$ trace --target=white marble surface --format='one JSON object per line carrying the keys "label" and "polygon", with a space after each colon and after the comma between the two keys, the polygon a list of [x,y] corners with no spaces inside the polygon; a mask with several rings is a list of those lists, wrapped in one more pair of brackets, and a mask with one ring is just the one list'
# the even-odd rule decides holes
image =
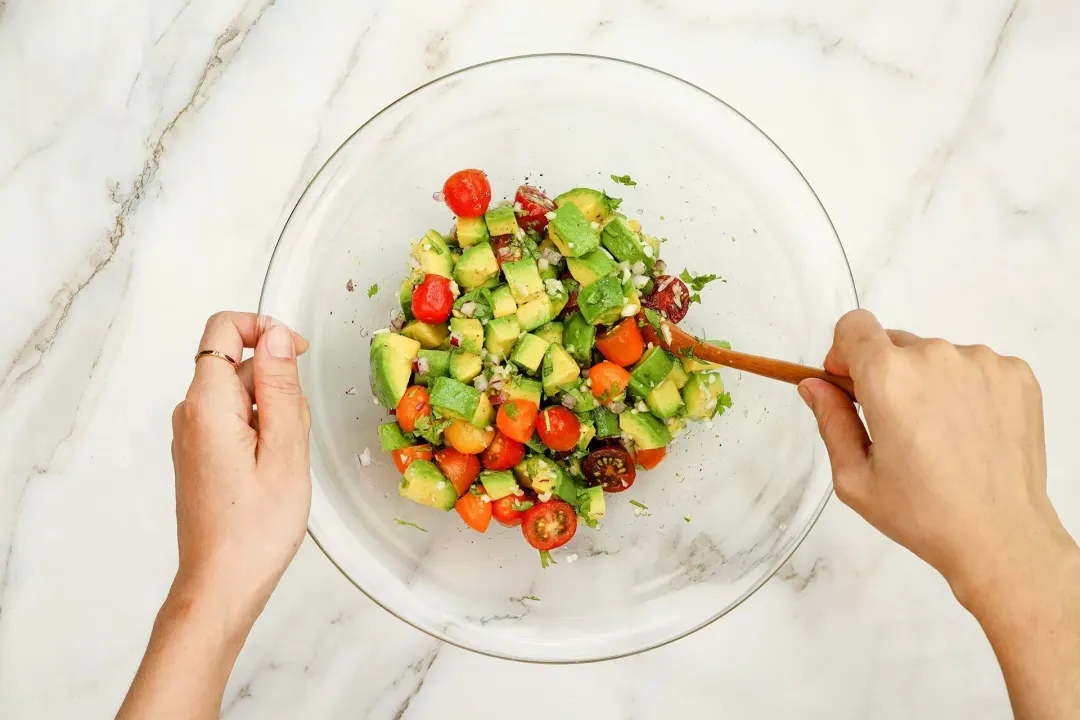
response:
{"label": "white marble surface", "polygon": [[[1051,493],[1069,529],[1080,534],[1080,461],[1074,453],[1080,390],[1068,373],[1077,354],[1080,190],[1080,7],[1066,0],[911,1],[863,0],[625,0],[533,3],[310,0],[0,0],[0,587],[0,718],[111,717],[130,679],[175,564],[168,415],[189,381],[192,348],[207,314],[222,307],[252,308],[276,234],[307,180],[347,133],[404,91],[448,71],[498,56],[564,49],[629,58],[679,74],[726,99],[765,129],[799,165],[823,199],[847,248],[863,302],[888,324],[991,346],[1029,359],[1045,388]],[[776,578],[731,616],[681,642],[635,658],[589,666],[537,667],[492,660],[440,644],[394,619],[361,596],[310,543],[305,545],[246,646],[227,692],[224,717],[485,718],[552,716],[537,691],[574,717],[1002,718],[1009,715],[1004,686],[987,642],[936,575],[833,501],[808,540]]]}

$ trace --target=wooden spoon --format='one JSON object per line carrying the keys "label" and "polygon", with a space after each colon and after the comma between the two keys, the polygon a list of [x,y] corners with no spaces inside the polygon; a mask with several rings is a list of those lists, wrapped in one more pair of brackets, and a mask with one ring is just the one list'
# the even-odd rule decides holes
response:
{"label": "wooden spoon", "polygon": [[785,361],[738,352],[701,341],[666,320],[660,320],[662,338],[658,336],[650,324],[645,321],[642,331],[647,341],[655,343],[679,357],[684,357],[692,354],[703,361],[722,365],[753,374],[797,385],[803,380],[813,378],[824,380],[841,389],[852,401],[856,401],[852,379],[847,377],[837,376],[820,369]]}

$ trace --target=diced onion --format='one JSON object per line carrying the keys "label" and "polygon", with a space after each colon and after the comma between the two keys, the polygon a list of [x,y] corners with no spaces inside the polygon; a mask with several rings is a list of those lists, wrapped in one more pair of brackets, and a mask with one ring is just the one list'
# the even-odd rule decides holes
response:
{"label": "diced onion", "polygon": [[425,357],[421,357],[416,360],[417,370],[419,374],[427,374],[429,371],[429,359]]}
{"label": "diced onion", "polygon": [[549,221],[555,219],[556,215],[556,213],[552,211],[548,211],[550,212],[545,213],[545,218]]}
{"label": "diced onion", "polygon": [[468,301],[463,303],[460,309],[463,315],[467,317],[471,317],[476,309],[476,303],[472,301]]}
{"label": "diced onion", "polygon": [[549,262],[546,258],[542,257],[537,261],[537,265],[540,272],[546,271],[549,267]]}
{"label": "diced onion", "polygon": [[576,403],[576,399],[572,395],[564,394],[561,399],[561,405],[566,408],[571,410],[575,407]]}
{"label": "diced onion", "polygon": [[645,273],[645,266],[643,262],[639,260],[634,262],[631,267],[632,272],[637,275],[641,275]]}
{"label": "diced onion", "polygon": [[365,447],[362,453],[358,456],[360,464],[365,467],[370,466],[373,462],[369,448]]}
{"label": "diced onion", "polygon": [[489,384],[487,378],[485,378],[483,374],[482,374],[473,379],[473,384],[476,389],[480,391],[484,391],[487,389]]}

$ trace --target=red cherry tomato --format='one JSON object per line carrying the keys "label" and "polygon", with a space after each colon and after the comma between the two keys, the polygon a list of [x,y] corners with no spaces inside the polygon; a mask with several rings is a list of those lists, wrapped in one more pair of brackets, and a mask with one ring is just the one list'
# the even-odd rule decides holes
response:
{"label": "red cherry tomato", "polygon": [[522,443],[505,436],[501,431],[496,430],[495,436],[489,445],[480,455],[480,459],[484,467],[489,470],[507,470],[512,468],[524,459],[525,447]]}
{"label": "red cherry tomato", "polygon": [[536,503],[536,498],[528,495],[519,496],[510,495],[490,503],[494,520],[507,527],[514,527],[520,525],[526,510]]}
{"label": "red cherry tomato", "polygon": [[492,248],[500,269],[504,263],[522,259],[523,255],[523,250],[520,244],[514,241],[514,237],[510,235],[500,235],[492,238]]}
{"label": "red cherry tomato", "polygon": [[666,447],[655,448],[657,449],[637,450],[635,457],[636,463],[640,465],[645,469],[653,469],[663,460],[666,455]]}
{"label": "red cherry tomato", "polygon": [[429,394],[426,388],[418,385],[408,387],[396,407],[396,415],[399,426],[406,432],[414,432],[416,420],[422,417],[432,415],[429,403]]}
{"label": "red cherry tomato", "polygon": [[672,323],[679,323],[688,312],[690,304],[690,293],[687,287],[679,278],[669,275],[660,275],[655,280],[656,287],[653,292],[641,299],[641,305],[662,312]]}
{"label": "red cherry tomato", "polygon": [[580,423],[574,414],[564,407],[556,406],[548,408],[541,412],[536,421],[536,428],[542,442],[548,447],[556,451],[568,451],[574,448],[580,439]]}
{"label": "red cherry tomato", "polygon": [[575,512],[569,504],[561,501],[551,501],[546,503],[538,503],[524,513],[522,520],[522,532],[527,542],[534,548],[541,551],[550,551],[567,543],[575,535],[577,522]]}
{"label": "red cherry tomato", "polygon": [[600,484],[605,492],[621,492],[629,488],[633,483],[636,477],[636,470],[634,464],[634,460],[628,451],[618,445],[612,445],[594,450],[583,461],[581,467],[582,473],[588,482],[595,484]]}
{"label": "red cherry tomato", "polygon": [[625,368],[631,365],[641,358],[644,351],[644,341],[634,318],[627,318],[596,338],[595,345],[598,351],[608,360],[615,364]]}
{"label": "red cherry tomato", "polygon": [[434,453],[434,459],[439,468],[455,487],[459,496],[465,493],[476,479],[481,471],[481,465],[476,455],[465,454],[451,447],[444,447]]}
{"label": "red cherry tomato", "polygon": [[526,442],[533,436],[538,410],[536,404],[529,400],[517,399],[508,401],[500,405],[495,423],[501,432],[512,439],[521,442]]}
{"label": "red cherry tomato", "polygon": [[486,532],[492,517],[491,502],[484,502],[480,496],[474,494],[470,491],[462,495],[455,504],[455,509],[466,524],[473,529],[481,533]]}
{"label": "red cherry tomato", "polygon": [[421,283],[413,289],[411,301],[412,312],[418,321],[428,324],[437,324],[445,322],[451,315],[453,303],[453,296],[449,279],[438,275],[427,274]]}
{"label": "red cherry tomato", "polygon": [[459,217],[478,217],[484,215],[488,208],[491,198],[491,186],[484,172],[476,169],[467,169],[456,172],[447,179],[443,187],[444,200],[452,212]]}
{"label": "red cherry tomato", "polygon": [[518,213],[517,220],[519,227],[524,230],[532,229],[542,234],[549,222],[546,214],[556,210],[554,203],[540,189],[526,185],[521,185],[517,190],[515,196],[515,203],[521,207],[522,212]]}
{"label": "red cherry tomato", "polygon": [[424,445],[411,446],[395,450],[391,452],[391,456],[394,463],[400,473],[404,474],[413,461],[418,460],[425,460],[430,461],[432,457],[431,445],[424,444]]}

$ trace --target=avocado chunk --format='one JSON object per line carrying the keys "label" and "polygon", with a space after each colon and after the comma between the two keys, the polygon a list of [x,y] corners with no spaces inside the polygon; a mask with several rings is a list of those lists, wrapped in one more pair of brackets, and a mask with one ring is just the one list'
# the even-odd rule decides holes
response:
{"label": "avocado chunk", "polygon": [[568,258],[586,255],[600,246],[600,236],[577,206],[571,203],[567,203],[557,209],[555,216],[549,223],[548,235],[563,256]]}
{"label": "avocado chunk", "polygon": [[410,320],[414,319],[411,307],[411,299],[414,286],[411,279],[407,278],[403,280],[399,290],[399,302],[405,316],[406,320]]}
{"label": "avocado chunk", "polygon": [[596,328],[585,320],[580,312],[574,312],[566,321],[564,327],[564,340],[565,348],[578,363],[585,365],[590,364],[593,347],[595,343]]}
{"label": "avocado chunk", "polygon": [[521,400],[530,401],[539,408],[541,401],[542,386],[540,381],[530,379],[521,375],[516,375],[511,378],[507,394],[507,400]]}
{"label": "avocado chunk", "polygon": [[620,262],[625,261],[631,264],[640,261],[649,268],[655,264],[656,251],[651,249],[647,252],[638,237],[629,226],[625,218],[617,215],[604,229],[601,235],[601,241],[606,249]]}
{"label": "avocado chunk", "polygon": [[488,353],[498,361],[505,359],[516,343],[522,329],[515,315],[489,321],[486,327],[486,336],[485,347]]}
{"label": "avocado chunk", "polygon": [[674,364],[674,357],[659,347],[655,347],[648,349],[632,370],[629,385],[630,391],[639,398],[646,398],[651,391],[666,380]]}
{"label": "avocado chunk", "polygon": [[552,344],[548,346],[543,363],[542,379],[545,396],[553,396],[563,387],[577,380],[580,375],[580,368],[566,350],[560,346]]}
{"label": "avocado chunk", "polygon": [[475,388],[455,379],[443,377],[434,379],[430,387],[429,402],[433,409],[446,416],[471,422],[481,401],[481,396],[487,397]]}
{"label": "avocado chunk", "polygon": [[606,510],[606,503],[602,486],[599,485],[585,488],[579,495],[580,501],[580,512],[587,520],[598,521],[604,517]]}
{"label": "avocado chunk", "polygon": [[484,329],[480,320],[467,318],[450,318],[449,327],[451,335],[451,345],[453,346],[453,337],[457,337],[459,341],[458,348],[469,353],[479,354],[484,343]]}
{"label": "avocado chunk", "polygon": [[600,279],[616,271],[619,267],[606,250],[599,248],[581,257],[572,257],[567,259],[567,266],[570,273],[583,287],[588,286]]}
{"label": "avocado chunk", "polygon": [[490,428],[495,420],[495,410],[486,393],[480,393],[479,401],[475,412],[473,416],[470,420],[470,424],[479,428]]}
{"label": "avocado chunk", "polygon": [[[553,278],[544,281],[545,285],[545,292],[549,298],[551,307],[551,319],[553,319],[561,313],[567,304],[569,299],[569,294],[564,281]],[[569,278],[566,282],[576,282]]]}
{"label": "avocado chunk", "polygon": [[373,339],[369,354],[371,387],[378,403],[384,408],[396,408],[409,384],[412,373],[412,366],[421,345],[414,340],[389,332],[376,334]]}
{"label": "avocado chunk", "polygon": [[384,452],[388,452],[412,445],[413,441],[406,437],[397,422],[381,423],[377,429],[381,448]]}
{"label": "avocado chunk", "polygon": [[542,293],[536,298],[517,307],[516,318],[522,329],[529,331],[539,328],[552,320],[556,316],[551,299],[546,293]]}
{"label": "avocado chunk", "polygon": [[513,474],[521,485],[539,494],[553,493],[558,484],[566,489],[570,480],[563,469],[555,462],[543,456],[534,454],[528,456],[520,463],[513,468]]}
{"label": "avocado chunk", "polygon": [[449,374],[450,352],[442,350],[421,349],[418,354],[417,362],[416,383],[422,385],[427,385],[433,377],[445,377]]}
{"label": "avocado chunk", "polygon": [[490,236],[494,237],[506,235],[516,235],[518,228],[516,216],[512,206],[491,207],[485,214],[484,219]]}
{"label": "avocado chunk", "polygon": [[491,247],[490,243],[480,243],[465,250],[454,269],[454,277],[459,284],[468,290],[478,288],[497,275],[499,267]]}
{"label": "avocado chunk", "polygon": [[692,373],[687,383],[682,390],[682,398],[687,410],[687,417],[696,420],[707,420],[724,411],[725,407],[730,407],[730,398],[725,394],[723,382],[717,373]]}
{"label": "avocado chunk", "polygon": [[515,364],[533,374],[539,369],[550,343],[530,333],[526,333],[519,338],[510,358]]}
{"label": "avocado chunk", "polygon": [[512,472],[508,471],[485,471],[480,472],[479,479],[483,486],[485,494],[487,494],[491,501],[496,501],[511,495],[519,495],[523,494]]}
{"label": "avocado chunk", "polygon": [[581,385],[574,385],[576,386],[564,389],[564,393],[573,399],[573,405],[570,409],[575,413],[580,414],[589,412],[597,407],[598,403],[591,390]]}
{"label": "avocado chunk", "polygon": [[491,291],[492,306],[492,310],[494,318],[500,318],[516,314],[517,309],[517,304],[513,297],[508,285],[500,285]]}
{"label": "avocado chunk", "polygon": [[664,423],[648,413],[641,413],[631,409],[625,411],[619,415],[620,429],[631,436],[639,449],[654,449],[666,446],[671,440],[671,435]]}
{"label": "avocado chunk", "polygon": [[431,325],[415,320],[406,325],[401,332],[403,336],[411,338],[419,342],[422,347],[428,349],[438,349],[449,338],[449,331],[446,324]]}
{"label": "avocado chunk", "polygon": [[409,465],[399,485],[399,494],[404,497],[423,505],[446,511],[452,509],[458,498],[454,485],[442,475],[434,463],[426,460],[413,460]]}
{"label": "avocado chunk", "polygon": [[603,324],[609,324],[616,321],[620,317],[624,302],[623,288],[617,276],[609,276],[599,280],[584,288],[578,293],[578,304],[581,314],[586,321],[592,325]]}
{"label": "avocado chunk", "polygon": [[563,344],[564,325],[560,322],[550,322],[533,332],[536,336],[547,341],[548,343]]}
{"label": "avocado chunk", "polygon": [[671,379],[667,379],[651,390],[646,396],[645,401],[651,412],[659,418],[664,419],[676,415],[684,404],[678,388]]}
{"label": "avocado chunk", "polygon": [[449,374],[451,378],[463,383],[470,383],[482,372],[482,360],[480,355],[474,353],[461,350],[456,350],[451,353],[449,364]]}
{"label": "avocado chunk", "polygon": [[457,236],[459,247],[466,248],[482,243],[489,242],[489,232],[484,218],[480,217],[457,217]]}
{"label": "avocado chunk", "polygon": [[503,263],[502,269],[514,301],[520,306],[540,296],[544,290],[544,286],[539,274],[536,262],[530,258]]}
{"label": "avocado chunk", "polygon": [[578,450],[585,450],[589,444],[596,435],[596,430],[591,420],[587,414],[583,416],[579,415],[580,431],[579,439],[577,445]]}
{"label": "avocado chunk", "polygon": [[414,269],[412,274],[414,278],[422,279],[426,274],[433,274],[448,278],[452,277],[453,262],[451,253],[448,246],[442,236],[436,230],[429,230],[421,240],[415,243],[412,249],[412,256],[419,263],[419,267]]}
{"label": "avocado chunk", "polygon": [[593,417],[597,438],[603,438],[614,437],[620,434],[618,415],[614,413],[602,406],[598,406],[593,411]]}
{"label": "avocado chunk", "polygon": [[596,222],[602,225],[613,213],[617,203],[604,192],[588,188],[574,188],[556,197],[553,201],[558,209],[568,203],[576,205],[590,222]]}
{"label": "avocado chunk", "polygon": [[676,387],[681,390],[686,384],[689,379],[690,375],[684,368],[681,363],[675,363],[673,366],[667,379],[675,383]]}

